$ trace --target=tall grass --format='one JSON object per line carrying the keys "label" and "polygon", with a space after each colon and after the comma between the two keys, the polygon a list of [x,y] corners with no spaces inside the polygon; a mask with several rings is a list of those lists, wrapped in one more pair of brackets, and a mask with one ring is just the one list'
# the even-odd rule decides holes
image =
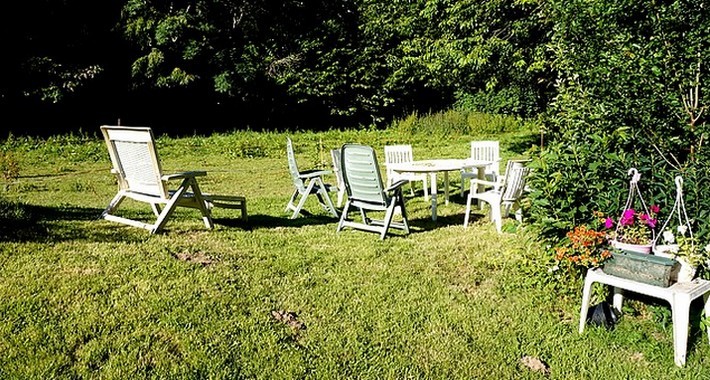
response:
{"label": "tall grass", "polygon": [[[0,240],[0,379],[130,378],[186,379],[285,378],[389,378],[474,379],[705,378],[708,374],[710,348],[698,325],[698,304],[694,304],[688,364],[683,370],[673,365],[672,332],[667,305],[632,299],[615,331],[591,328],[581,336],[577,331],[581,281],[556,272],[533,230],[509,220],[500,236],[482,211],[477,211],[472,227],[462,228],[464,201],[454,189],[449,205],[440,202],[438,222],[434,222],[420,190],[406,201],[413,232],[407,237],[398,232],[381,242],[376,234],[350,230],[335,234],[336,222],[311,199],[305,207],[312,215],[290,220],[284,208],[292,190],[285,159],[285,133],[244,131],[203,137],[175,138],[160,136],[157,143],[165,171],[205,169],[209,173],[201,182],[202,191],[247,196],[250,212],[250,222],[240,221],[238,211],[214,209],[215,230],[206,230],[195,210],[178,210],[167,224],[165,233],[152,236],[145,231],[96,219],[116,191],[106,152],[93,150],[104,143],[88,136],[84,142],[54,138],[47,148],[37,139],[7,142],[5,147],[19,155],[20,175],[2,195]],[[300,166],[328,165],[328,150],[350,140],[374,145],[379,153],[386,142],[411,143],[420,158],[466,156],[469,141],[482,136],[461,134],[437,141],[423,131],[407,137],[395,128],[386,130],[291,132]],[[505,156],[523,155],[536,134],[524,128],[498,134]],[[132,217],[149,220],[153,215],[145,205],[127,201],[122,209]],[[526,356],[538,358],[549,366],[549,375],[527,368],[520,359]],[[69,151],[84,152],[67,159]]]}

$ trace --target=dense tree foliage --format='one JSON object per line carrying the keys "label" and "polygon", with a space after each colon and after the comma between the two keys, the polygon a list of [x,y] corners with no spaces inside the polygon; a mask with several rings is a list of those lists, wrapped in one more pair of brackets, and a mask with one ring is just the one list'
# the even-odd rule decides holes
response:
{"label": "dense tree foliage", "polygon": [[[134,0],[93,3],[77,0],[55,3],[34,0],[23,3],[26,22],[10,22],[15,15],[7,11],[3,28],[17,37],[1,75],[2,104],[11,110],[14,104],[31,101],[32,106],[54,104],[67,112],[66,118],[76,117],[78,110],[68,105],[85,101],[96,114],[111,120],[123,117],[125,122],[159,124],[191,123],[193,118],[210,123],[223,116],[230,120],[229,128],[252,126],[324,128],[379,123],[413,112],[444,109],[456,104],[480,110],[532,116],[544,108],[551,90],[552,77],[546,63],[545,44],[550,26],[536,0],[461,1],[444,0],[428,1],[335,0],[331,1],[178,0],[174,1]],[[92,128],[96,117],[86,123]]]}
{"label": "dense tree foliage", "polygon": [[642,174],[642,187],[647,201],[662,204],[664,212],[669,212],[675,195],[674,175],[684,176],[688,210],[697,223],[696,228],[707,238],[710,198],[706,185],[709,177],[707,114],[709,82],[706,63],[710,57],[710,12],[706,1],[663,1],[641,2],[626,0],[549,1],[547,11],[554,24],[550,46],[554,58],[551,63],[559,73],[556,98],[548,110],[546,129],[549,142],[536,165],[532,213],[535,220],[552,236],[557,236],[572,225],[592,219],[592,211],[618,212],[624,203],[629,180],[627,169],[635,166]]}

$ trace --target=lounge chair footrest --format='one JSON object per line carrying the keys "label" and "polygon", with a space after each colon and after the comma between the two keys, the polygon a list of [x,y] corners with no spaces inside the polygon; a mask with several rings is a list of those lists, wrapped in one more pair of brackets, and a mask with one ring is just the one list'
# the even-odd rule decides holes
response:
{"label": "lounge chair footrest", "polygon": [[247,205],[246,198],[242,196],[212,195],[214,194],[203,194],[203,197],[208,204],[209,208],[218,207],[230,209],[237,209],[241,210],[241,218],[245,220],[249,219],[248,218],[247,213]]}

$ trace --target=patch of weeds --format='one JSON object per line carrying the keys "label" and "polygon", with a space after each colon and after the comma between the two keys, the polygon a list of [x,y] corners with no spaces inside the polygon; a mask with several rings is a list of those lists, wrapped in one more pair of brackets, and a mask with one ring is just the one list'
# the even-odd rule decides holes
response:
{"label": "patch of weeds", "polygon": [[16,191],[20,193],[27,192],[34,192],[47,191],[48,189],[47,185],[42,183],[26,183],[22,182],[24,183],[18,183],[16,187],[15,188]]}
{"label": "patch of weeds", "polygon": [[651,315],[653,321],[661,324],[664,329],[672,326],[672,316],[670,308],[661,306],[649,306],[648,309]]}
{"label": "patch of weeds", "polygon": [[72,182],[71,182],[66,185],[67,189],[67,191],[76,192],[94,192],[95,190],[94,186],[93,184],[80,181],[74,181]]}
{"label": "patch of weeds", "polygon": [[10,184],[12,182],[18,178],[20,173],[20,167],[19,163],[17,159],[12,152],[9,151],[5,152],[0,152],[0,172],[5,182],[4,186],[6,191],[9,190]]}

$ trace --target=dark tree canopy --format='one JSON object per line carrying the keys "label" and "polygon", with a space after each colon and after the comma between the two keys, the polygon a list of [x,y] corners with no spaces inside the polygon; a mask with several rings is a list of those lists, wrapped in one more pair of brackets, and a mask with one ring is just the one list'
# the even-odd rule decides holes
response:
{"label": "dark tree canopy", "polygon": [[413,112],[430,112],[458,105],[489,111],[531,116],[543,110],[549,97],[552,80],[544,52],[549,26],[536,1],[377,1],[369,0],[299,1],[231,1],[209,0],[183,1],[130,0],[101,2],[70,0],[61,3],[34,0],[20,3],[21,13],[4,13],[3,28],[15,39],[0,76],[0,106],[33,114],[34,125],[52,122],[67,130],[92,129],[99,123],[118,121],[200,131],[241,128],[325,128],[380,124]]}

